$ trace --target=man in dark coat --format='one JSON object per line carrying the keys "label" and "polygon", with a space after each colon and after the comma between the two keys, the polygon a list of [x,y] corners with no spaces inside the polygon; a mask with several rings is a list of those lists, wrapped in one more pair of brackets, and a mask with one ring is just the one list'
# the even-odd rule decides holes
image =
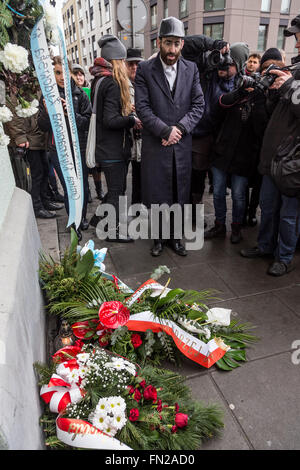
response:
{"label": "man in dark coat", "polygon": [[[177,203],[183,206],[189,202],[192,161],[192,138],[191,133],[201,118],[204,110],[204,100],[199,78],[199,74],[196,64],[182,58],[181,53],[184,43],[184,25],[180,20],[172,17],[163,19],[160,26],[158,44],[160,52],[156,57],[139,64],[135,82],[136,111],[143,124],[142,165],[141,170],[143,203],[148,207],[154,204],[170,206]],[[177,255],[186,256],[186,249],[180,240],[174,238],[171,227],[170,239],[168,243]],[[162,234],[160,229],[159,239],[155,239],[151,254],[158,257],[163,249]]]}

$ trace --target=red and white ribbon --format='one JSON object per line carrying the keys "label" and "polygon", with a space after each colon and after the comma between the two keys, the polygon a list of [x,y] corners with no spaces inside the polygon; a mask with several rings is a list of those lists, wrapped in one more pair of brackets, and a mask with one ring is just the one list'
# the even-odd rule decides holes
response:
{"label": "red and white ribbon", "polygon": [[49,404],[49,408],[51,412],[56,413],[60,413],[65,410],[69,403],[78,403],[82,398],[84,394],[83,389],[82,391],[78,385],[70,385],[67,381],[57,374],[53,374],[50,381],[48,385],[42,386],[40,393],[41,398],[45,401],[46,404]]}
{"label": "red and white ribbon", "polygon": [[67,445],[78,448],[85,449],[112,450],[118,450],[122,451],[127,450],[132,450],[132,449],[115,438],[99,430],[86,421],[75,419],[71,419],[60,416],[57,417],[56,424],[56,430],[58,439]]}
{"label": "red and white ribbon", "polygon": [[181,328],[174,321],[164,320],[160,319],[154,316],[152,312],[146,311],[131,316],[126,326],[131,331],[135,331],[144,332],[149,329],[155,333],[164,332],[172,337],[179,350],[188,358],[204,367],[209,368],[225,355],[228,349],[228,347],[220,340],[216,338],[206,343],[205,343]]}

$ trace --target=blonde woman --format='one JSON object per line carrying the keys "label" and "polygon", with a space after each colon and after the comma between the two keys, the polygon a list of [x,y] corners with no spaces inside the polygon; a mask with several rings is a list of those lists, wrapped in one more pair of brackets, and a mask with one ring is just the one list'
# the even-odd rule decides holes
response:
{"label": "blonde woman", "polygon": [[[98,43],[101,50],[101,58],[95,59],[94,66],[90,68],[90,73],[95,77],[91,86],[91,99],[93,104],[95,97],[95,87],[99,79],[103,77],[97,95],[97,108],[96,112],[97,120],[96,149],[96,162],[104,173],[107,185],[107,193],[104,199],[105,203],[113,205],[116,209],[117,225],[119,220],[119,197],[125,194],[128,164],[131,154],[131,142],[130,129],[140,127],[141,123],[132,113],[130,88],[125,61],[127,54],[124,46],[116,36],[106,35],[101,38]],[[116,234],[112,236],[108,233],[107,241],[124,242],[131,242],[131,238],[121,238],[117,227]],[[96,227],[100,219],[95,215],[89,223]]]}

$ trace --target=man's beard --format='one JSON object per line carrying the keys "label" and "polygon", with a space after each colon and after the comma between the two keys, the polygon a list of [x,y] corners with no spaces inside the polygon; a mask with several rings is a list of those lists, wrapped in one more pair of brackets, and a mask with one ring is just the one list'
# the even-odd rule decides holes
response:
{"label": "man's beard", "polygon": [[[175,53],[173,54],[167,53],[161,48],[160,47],[160,52],[161,58],[166,65],[171,66],[175,64],[178,60],[181,54],[181,52],[180,52],[176,54]],[[175,57],[171,59],[167,56],[171,56],[170,55]]]}

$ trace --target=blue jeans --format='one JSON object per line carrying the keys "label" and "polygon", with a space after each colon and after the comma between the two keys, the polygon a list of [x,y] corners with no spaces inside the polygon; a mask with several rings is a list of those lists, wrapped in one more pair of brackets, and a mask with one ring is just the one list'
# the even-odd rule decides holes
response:
{"label": "blue jeans", "polygon": [[214,191],[213,196],[215,212],[215,218],[218,223],[225,224],[226,220],[227,207],[226,200],[226,192],[228,177],[231,177],[231,192],[233,204],[232,207],[232,222],[238,224],[242,224],[244,217],[246,206],[246,192],[248,185],[248,178],[232,174],[231,176],[227,173],[212,166],[213,184]]}
{"label": "blue jeans", "polygon": [[281,194],[270,176],[264,175],[260,195],[261,220],[258,238],[258,247],[262,252],[267,253],[274,254],[276,260],[283,262],[287,264],[292,261],[300,232],[300,201],[296,198],[288,197]]}

